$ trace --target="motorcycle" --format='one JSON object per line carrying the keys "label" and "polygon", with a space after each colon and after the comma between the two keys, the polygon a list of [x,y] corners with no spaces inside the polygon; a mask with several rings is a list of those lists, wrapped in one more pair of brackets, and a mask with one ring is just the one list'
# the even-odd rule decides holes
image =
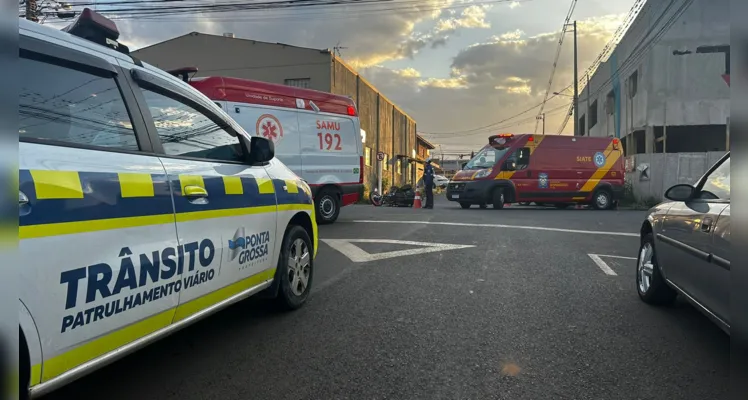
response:
{"label": "motorcycle", "polygon": [[386,194],[380,195],[376,188],[370,195],[370,201],[375,206],[404,207],[412,207],[415,199],[415,193],[411,185],[406,184],[401,187],[392,186]]}

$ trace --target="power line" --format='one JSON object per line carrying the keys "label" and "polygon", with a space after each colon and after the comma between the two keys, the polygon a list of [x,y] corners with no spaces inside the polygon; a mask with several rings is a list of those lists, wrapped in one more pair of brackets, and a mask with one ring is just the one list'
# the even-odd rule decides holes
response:
{"label": "power line", "polygon": [[675,11],[655,34],[653,37],[645,41],[643,39],[649,36],[660,23],[660,22],[675,3],[675,0],[671,0],[665,9],[647,31],[623,63],[619,64],[608,79],[600,85],[594,93],[590,93],[589,97],[597,96],[610,83],[615,79],[618,79],[619,73],[633,64],[639,61],[645,56],[647,51],[654,45],[657,40],[662,37],[677,20],[693,3],[693,0],[685,0],[681,6]]}
{"label": "power line", "polygon": [[[508,128],[520,125],[531,122],[537,117],[532,116],[526,118],[502,125],[494,124],[490,125],[491,130],[499,130]],[[451,135],[458,138],[467,137],[484,134],[488,129],[484,129],[476,132],[457,135]],[[546,111],[546,115],[552,114],[568,106],[568,102],[562,105],[551,109]],[[517,116],[531,111],[539,106],[538,105],[514,116],[502,121],[507,121]],[[441,134],[435,133],[421,132],[419,133],[431,136],[439,135]],[[443,136],[436,139],[446,139],[448,138]]]}
{"label": "power line", "polygon": [[[621,38],[624,36],[628,29],[635,20],[639,13],[646,3],[646,0],[637,0],[630,9],[625,19],[614,33],[595,59],[585,71],[584,76],[585,74],[588,80],[587,85],[589,85],[589,76],[595,72],[597,68],[616,46]],[[573,111],[573,104],[572,104],[566,117],[562,123],[559,132],[562,132],[568,123]],[[582,81],[581,79],[577,82],[578,86]]]}
{"label": "power line", "polygon": [[[237,16],[233,14],[226,18],[213,18],[217,22],[241,22],[253,20],[265,21],[269,19],[307,19],[311,16],[318,15],[328,19],[331,14],[346,18],[354,18],[364,15],[391,12],[406,13],[410,12],[421,13],[438,10],[464,8],[476,5],[507,3],[513,0],[488,0],[469,3],[452,4],[448,1],[438,4],[431,3],[426,0],[292,0],[257,2],[225,2],[209,4],[182,2],[188,4],[181,6],[168,5],[162,6],[114,7],[114,5],[133,3],[140,4],[136,0],[129,2],[106,2],[112,6],[108,8],[100,8],[99,12],[106,13],[109,18],[115,20],[124,20],[136,18],[141,22],[145,20],[163,22],[181,22],[203,18],[205,14],[235,13],[239,11],[273,11],[326,8],[333,6],[345,6],[333,12],[274,15]],[[176,0],[158,0],[140,3],[170,3]],[[76,7],[93,3],[74,3]],[[100,7],[103,2],[96,2]],[[183,14],[186,18],[178,17]]]}
{"label": "power line", "polygon": [[[556,52],[552,66],[551,72],[543,102],[537,115],[539,117],[543,113],[545,104],[550,93],[562,47],[568,24],[573,14],[577,0],[572,0],[560,33]],[[539,122],[537,119],[536,121],[534,133],[537,133]]]}
{"label": "power line", "polygon": [[[539,107],[554,98],[558,96],[554,94],[542,102],[535,105],[525,110],[511,116],[484,126],[479,127],[466,130],[462,131],[444,132],[421,132],[430,135],[458,135],[464,133],[468,133],[480,130],[484,130],[490,128],[508,121],[527,113]],[[568,85],[567,87],[559,91],[559,93],[563,92],[573,85]]]}

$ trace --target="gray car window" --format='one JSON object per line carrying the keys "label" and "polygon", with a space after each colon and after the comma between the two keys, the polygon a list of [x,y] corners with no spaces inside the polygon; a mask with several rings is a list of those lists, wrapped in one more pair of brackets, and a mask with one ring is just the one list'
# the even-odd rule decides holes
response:
{"label": "gray car window", "polygon": [[725,200],[730,200],[730,159],[728,158],[705,179],[704,183],[699,196],[701,199],[714,200],[718,199]]}

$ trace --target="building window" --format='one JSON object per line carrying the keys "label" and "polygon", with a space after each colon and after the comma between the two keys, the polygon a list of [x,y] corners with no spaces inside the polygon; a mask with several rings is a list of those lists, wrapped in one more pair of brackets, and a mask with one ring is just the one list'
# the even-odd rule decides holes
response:
{"label": "building window", "polygon": [[607,94],[606,99],[605,108],[606,114],[610,115],[614,114],[615,102],[614,91],[612,90]]}
{"label": "building window", "polygon": [[637,93],[638,87],[638,71],[637,69],[629,78],[629,98],[634,98]]}
{"label": "building window", "polygon": [[294,79],[285,79],[284,82],[285,85],[294,87],[303,88],[310,88],[310,83],[311,79],[309,78],[298,78]]}
{"label": "building window", "polygon": [[589,119],[589,127],[590,129],[594,127],[597,123],[597,114],[598,104],[596,99],[590,106],[588,111]]}
{"label": "building window", "polygon": [[371,148],[367,147],[365,147],[365,165],[367,166],[371,166]]}

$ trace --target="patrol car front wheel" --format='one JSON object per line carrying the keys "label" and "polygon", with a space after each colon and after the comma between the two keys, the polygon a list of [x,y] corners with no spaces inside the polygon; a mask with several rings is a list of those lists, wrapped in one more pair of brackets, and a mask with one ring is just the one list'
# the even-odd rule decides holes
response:
{"label": "patrol car front wheel", "polygon": [[278,295],[276,299],[281,307],[290,310],[299,309],[306,301],[310,291],[313,275],[313,247],[309,235],[305,229],[299,226],[290,226],[286,233],[278,265],[278,272],[279,286]]}

